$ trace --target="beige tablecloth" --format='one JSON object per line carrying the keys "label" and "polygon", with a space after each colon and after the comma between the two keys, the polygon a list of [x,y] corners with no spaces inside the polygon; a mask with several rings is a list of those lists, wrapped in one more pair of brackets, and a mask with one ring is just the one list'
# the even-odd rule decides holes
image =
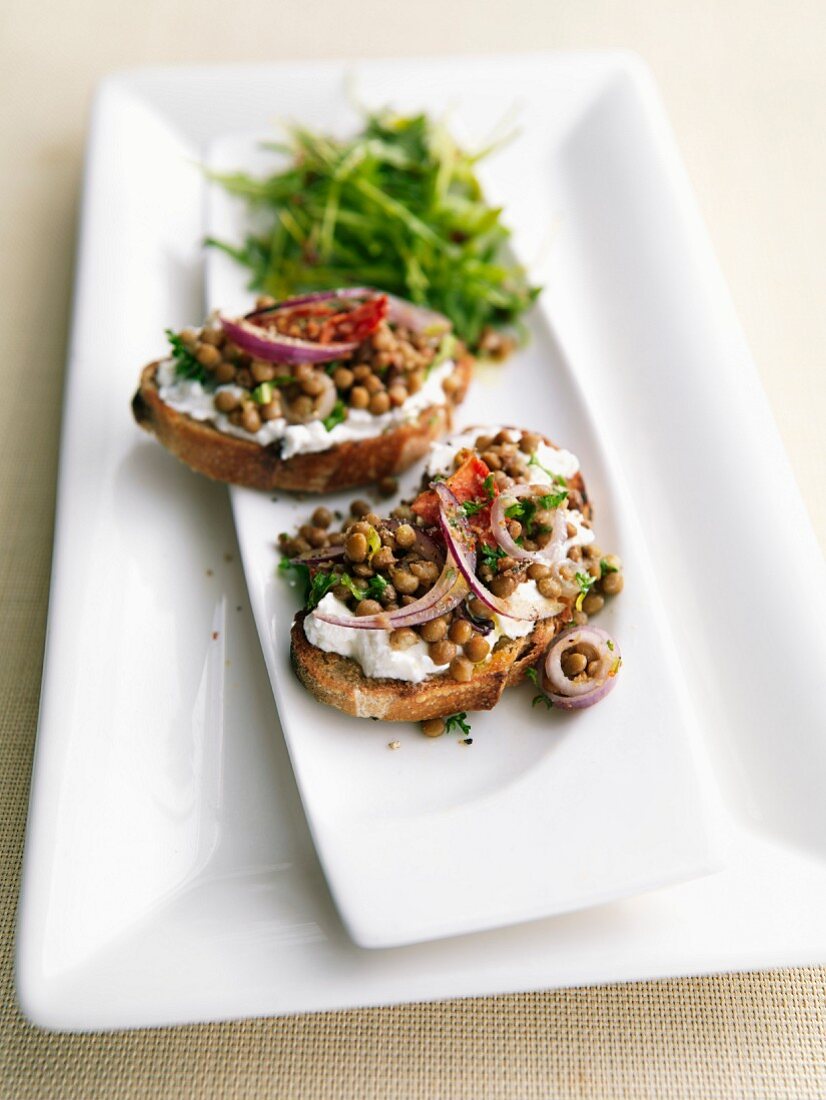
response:
{"label": "beige tablecloth", "polygon": [[11,966],[15,907],[37,709],[50,559],[58,430],[80,162],[88,97],[98,75],[124,65],[164,62],[267,60],[298,57],[612,46],[636,48],[654,69],[818,533],[826,543],[826,473],[824,469],[826,282],[826,6],[822,3],[704,0],[695,3],[539,0],[355,0],[244,0],[228,6],[209,0],[148,0],[131,6],[106,0],[47,0],[46,5],[4,0],[0,52],[0,113],[4,151],[0,185],[0,309],[4,342],[0,358],[0,857],[2,861],[2,1038],[0,1042],[0,1096],[12,1098],[254,1097],[434,1100],[443,1098],[648,1097],[814,1098],[826,1096],[826,970],[808,970],[688,980],[108,1036],[57,1036],[40,1033],[21,1020],[14,1002]]}

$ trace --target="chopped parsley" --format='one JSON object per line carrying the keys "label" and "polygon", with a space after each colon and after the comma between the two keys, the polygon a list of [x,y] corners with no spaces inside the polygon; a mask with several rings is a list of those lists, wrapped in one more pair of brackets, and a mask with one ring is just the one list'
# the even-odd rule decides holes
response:
{"label": "chopped parsley", "polygon": [[546,474],[553,482],[562,486],[567,486],[567,480],[561,475],[555,473],[540,463],[536,456],[536,452],[532,452],[527,465],[536,467],[543,470]]}
{"label": "chopped parsley", "polygon": [[331,412],[322,422],[325,429],[329,432],[336,426],[341,423],[346,419],[347,413],[346,408],[342,400],[338,398]]}
{"label": "chopped parsley", "polygon": [[466,721],[467,717],[467,712],[460,712],[445,718],[445,733],[461,731],[466,736],[470,735],[471,729],[470,723]]}
{"label": "chopped parsley", "polygon": [[580,589],[580,593],[577,598],[575,604],[576,610],[581,610],[584,599],[591,588],[596,582],[597,579],[586,573],[576,572],[575,579]]}
{"label": "chopped parsley", "polygon": [[[546,706],[549,710],[553,705],[550,699],[544,693],[540,691],[540,693],[534,696],[532,700],[532,708],[537,706],[542,701]],[[526,675],[536,687],[541,687],[537,668],[531,667],[526,669]]]}
{"label": "chopped parsley", "polygon": [[559,507],[567,497],[567,490],[563,490],[557,493],[551,493],[533,498],[529,498],[517,501],[505,510],[506,517],[519,521],[528,535],[548,532],[548,527],[534,527],[535,517],[538,510],[553,510]]}
{"label": "chopped parsley", "polygon": [[483,485],[486,495],[486,499],[482,500],[468,500],[459,505],[465,516],[472,516],[477,514],[483,510],[494,499],[495,493],[494,494],[495,480],[492,472],[483,480]]}
{"label": "chopped parsley", "polygon": [[607,648],[612,652],[613,652],[615,648],[614,644],[612,640],[608,639],[606,642]]}
{"label": "chopped parsley", "polygon": [[541,508],[548,510],[552,510],[558,508],[567,498],[569,490],[565,489],[557,493],[546,494],[538,498],[538,502]]}
{"label": "chopped parsley", "polygon": [[497,561],[507,556],[503,548],[496,546],[490,546],[482,543],[479,547],[479,553],[481,560],[481,564],[487,565],[495,570]]}
{"label": "chopped parsley", "polygon": [[363,596],[378,600],[384,592],[388,585],[388,583],[383,577],[378,574],[374,574],[369,580]]}
{"label": "chopped parsley", "polygon": [[180,336],[170,329],[166,329],[165,334],[172,349],[172,356],[174,361],[176,377],[180,379],[198,381],[203,385],[214,386],[215,382],[214,378],[198,361],[194,355],[185,344]]}
{"label": "chopped parsley", "polygon": [[345,587],[357,601],[367,598],[379,600],[389,583],[384,578],[377,574],[371,577],[366,585],[362,586],[347,573],[326,572],[320,569],[312,575],[307,563],[284,558],[279,565],[279,573],[286,576],[292,573],[296,581],[302,583],[304,604],[307,611],[316,607],[330,590],[339,585]]}
{"label": "chopped parsley", "polygon": [[597,579],[586,573],[576,572],[575,579],[580,589],[581,594],[585,595],[596,582]]}
{"label": "chopped parsley", "polygon": [[302,596],[306,610],[311,610],[317,606],[324,597],[334,586],[343,580],[340,576],[331,572],[317,571],[312,575],[307,563],[284,558],[279,564],[278,569],[279,573],[284,576],[292,575],[294,579],[291,583],[300,583],[302,587]]}
{"label": "chopped parsley", "polygon": [[600,568],[602,577],[610,573],[615,573],[619,571],[618,567],[609,562],[603,557],[600,561]]}

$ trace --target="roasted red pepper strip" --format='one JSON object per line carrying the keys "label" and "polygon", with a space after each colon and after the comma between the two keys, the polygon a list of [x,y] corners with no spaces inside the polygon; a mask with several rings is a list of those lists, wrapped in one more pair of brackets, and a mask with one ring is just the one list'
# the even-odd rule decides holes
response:
{"label": "roasted red pepper strip", "polygon": [[[469,524],[480,537],[490,536],[490,508],[492,500],[498,493],[498,489],[494,483],[487,480],[492,476],[489,468],[477,455],[470,455],[445,482],[461,504],[470,501],[479,503],[486,502],[483,507],[468,517]],[[432,490],[425,490],[410,505],[415,513],[423,518],[428,525],[436,525],[439,517],[439,504],[437,494]]]}
{"label": "roasted red pepper strip", "polygon": [[379,295],[361,304],[355,310],[341,312],[327,318],[322,325],[319,337],[319,343],[362,341],[374,332],[387,315],[388,309],[388,300],[386,295]]}

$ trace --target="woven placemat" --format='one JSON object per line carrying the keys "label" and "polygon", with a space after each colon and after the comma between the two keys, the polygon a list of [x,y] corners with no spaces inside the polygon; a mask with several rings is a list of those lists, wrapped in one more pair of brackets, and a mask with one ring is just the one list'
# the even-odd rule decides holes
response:
{"label": "woven placemat", "polygon": [[116,1100],[143,1097],[262,1097],[432,1100],[446,1098],[529,1100],[542,1097],[752,1097],[799,1100],[826,1096],[826,970],[806,970],[729,976],[335,1013],[315,1016],[94,1036],[44,1034],[21,1019],[14,1000],[12,966],[14,921],[38,703],[50,563],[63,335],[55,330],[51,348],[40,343],[40,355],[6,356],[0,371],[0,541],[0,845],[2,904],[2,1037],[0,1041],[0,1096],[21,1100]]}
{"label": "woven placemat", "polygon": [[131,1100],[142,1097],[404,1100],[536,1100],[554,1097],[809,1100],[826,1097],[826,969],[701,978],[110,1035],[66,1036],[42,1033],[22,1020],[14,998],[12,966],[14,924],[39,692],[51,548],[61,377],[71,279],[72,225],[77,197],[84,105],[96,73],[149,61],[270,60],[275,56],[432,49],[436,21],[449,47],[480,51],[539,46],[631,45],[648,57],[662,81],[720,252],[734,289],[811,506],[822,521],[822,359],[814,342],[823,312],[822,122],[826,103],[822,61],[826,27],[822,4],[742,1],[652,5],[643,0],[543,5],[526,0],[500,5],[458,2],[452,12],[437,0],[421,0],[414,19],[386,20],[388,0],[351,6],[346,18],[329,2],[327,18],[305,19],[309,7],[298,0],[248,0],[243,20],[207,18],[196,0],[118,10],[104,0],[51,6],[47,19],[33,19],[26,0],[8,0],[0,72],[0,114],[9,162],[0,183],[0,545],[0,1098],[12,1100]]}

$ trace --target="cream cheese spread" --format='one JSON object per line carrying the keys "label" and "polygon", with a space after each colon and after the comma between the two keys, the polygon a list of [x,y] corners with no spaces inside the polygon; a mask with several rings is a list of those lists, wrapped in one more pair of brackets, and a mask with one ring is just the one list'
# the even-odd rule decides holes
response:
{"label": "cream cheese spread", "polygon": [[359,440],[375,437],[396,426],[414,420],[427,408],[445,404],[446,399],[442,384],[454,369],[454,361],[448,360],[432,370],[421,389],[407,398],[402,405],[383,414],[373,415],[366,410],[348,409],[346,419],[328,431],[319,419],[305,424],[290,424],[283,418],[265,422],[257,433],[250,433],[232,423],[227,415],[216,410],[214,400],[216,394],[225,390],[240,398],[246,392],[230,383],[209,391],[198,381],[177,378],[174,360],[170,358],[158,364],[157,383],[161,400],[172,408],[198,421],[208,421],[223,433],[257,443],[263,447],[282,440],[281,456],[286,459],[298,454],[324,451],[346,441]]}
{"label": "cream cheese spread", "polygon": [[[518,429],[506,429],[496,426],[472,428],[443,442],[438,442],[432,445],[426,468],[427,474],[432,477],[442,475],[446,476],[453,472],[455,458],[459,451],[466,448],[473,448],[477,439],[483,436],[495,436],[501,431],[509,431],[513,442],[518,442],[523,434]],[[577,456],[566,450],[550,446],[541,440],[534,457],[537,463],[528,467],[528,482],[538,484],[552,484],[552,474],[569,479],[579,471],[579,462]]]}
{"label": "cream cheese spread", "polygon": [[[448,664],[438,665],[428,656],[428,644],[420,639],[406,650],[394,650],[389,643],[389,631],[360,629],[330,624],[318,618],[317,611],[344,618],[357,617],[330,592],[320,602],[317,609],[304,619],[304,630],[309,643],[326,652],[336,653],[356,661],[368,677],[393,679],[418,683],[433,675],[447,670]],[[561,605],[540,595],[534,580],[521,583],[507,603],[516,611],[526,613],[535,609],[540,619],[556,613]],[[534,627],[534,621],[493,615],[494,629],[484,637],[492,649],[499,637],[518,638],[530,634]]]}

